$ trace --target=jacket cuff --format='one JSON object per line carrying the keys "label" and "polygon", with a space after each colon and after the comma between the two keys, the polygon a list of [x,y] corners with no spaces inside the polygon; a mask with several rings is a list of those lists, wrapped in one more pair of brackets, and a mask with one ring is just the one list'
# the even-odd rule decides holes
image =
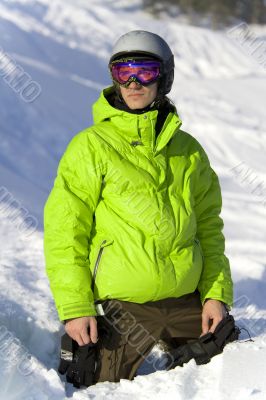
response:
{"label": "jacket cuff", "polygon": [[97,314],[94,304],[94,302],[80,302],[78,303],[73,303],[69,304],[61,305],[58,306],[58,312],[59,318],[64,324],[65,320],[86,316],[96,316]]}
{"label": "jacket cuff", "polygon": [[212,287],[208,288],[204,288],[202,287],[199,289],[200,293],[201,300],[202,306],[206,300],[209,299],[219,300],[220,301],[226,305],[226,307],[231,307],[233,303],[233,296],[231,288],[226,290],[225,288],[219,285],[215,286],[214,284]]}

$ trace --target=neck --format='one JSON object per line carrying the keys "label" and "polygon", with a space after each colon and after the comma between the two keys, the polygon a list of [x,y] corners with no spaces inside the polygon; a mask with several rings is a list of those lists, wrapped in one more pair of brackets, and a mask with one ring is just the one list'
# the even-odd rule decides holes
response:
{"label": "neck", "polygon": [[166,98],[164,97],[159,97],[155,99],[152,103],[143,108],[139,109],[132,109],[128,107],[128,106],[121,95],[120,91],[115,90],[113,96],[113,104],[115,108],[134,114],[140,114],[157,109],[158,109],[163,106],[166,102]]}

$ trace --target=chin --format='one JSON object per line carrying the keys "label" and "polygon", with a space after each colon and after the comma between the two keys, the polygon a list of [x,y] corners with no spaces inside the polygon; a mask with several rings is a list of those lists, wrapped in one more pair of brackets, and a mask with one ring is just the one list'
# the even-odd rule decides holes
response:
{"label": "chin", "polygon": [[146,107],[146,104],[141,103],[137,103],[133,102],[135,103],[128,103],[128,107],[132,109],[141,109]]}
{"label": "chin", "polygon": [[135,110],[136,109],[140,109],[145,108],[141,105],[129,105],[129,108]]}

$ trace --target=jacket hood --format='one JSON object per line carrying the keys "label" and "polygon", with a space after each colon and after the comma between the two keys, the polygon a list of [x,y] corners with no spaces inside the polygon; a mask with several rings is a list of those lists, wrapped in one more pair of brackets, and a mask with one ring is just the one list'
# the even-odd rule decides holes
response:
{"label": "jacket hood", "polygon": [[113,95],[114,90],[113,86],[111,86],[106,88],[101,92],[100,96],[97,101],[93,104],[92,111],[94,124],[97,124],[103,121],[111,118],[115,116],[123,115],[123,111],[116,108],[111,105],[107,99],[112,93]]}

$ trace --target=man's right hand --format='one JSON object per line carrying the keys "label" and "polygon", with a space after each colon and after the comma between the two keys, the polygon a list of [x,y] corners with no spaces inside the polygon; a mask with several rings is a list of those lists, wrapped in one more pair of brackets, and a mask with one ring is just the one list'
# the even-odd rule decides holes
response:
{"label": "man's right hand", "polygon": [[97,323],[96,317],[91,316],[86,317],[80,317],[71,319],[66,321],[65,328],[66,333],[81,346],[88,344],[92,342],[96,344],[98,340]]}

